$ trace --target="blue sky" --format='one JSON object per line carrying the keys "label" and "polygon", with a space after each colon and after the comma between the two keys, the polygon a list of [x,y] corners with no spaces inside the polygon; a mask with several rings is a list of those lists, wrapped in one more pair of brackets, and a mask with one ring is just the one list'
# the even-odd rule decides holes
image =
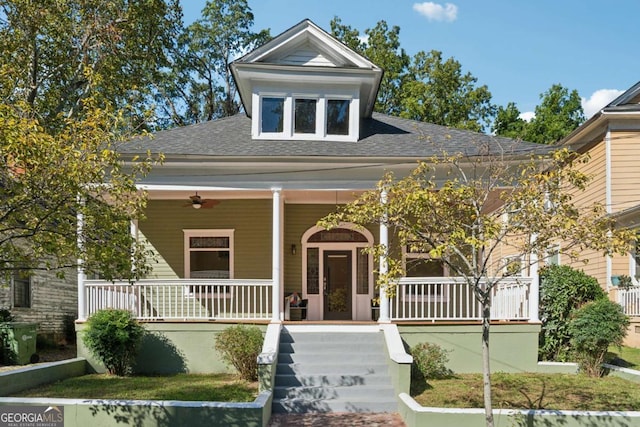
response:
{"label": "blue sky", "polygon": [[[461,63],[464,70],[472,73],[481,85],[486,84],[493,95],[493,102],[499,106],[514,101],[521,112],[532,112],[540,100],[540,94],[556,83],[578,91],[583,100],[583,107],[588,116],[640,80],[640,55],[638,48],[640,28],[636,20],[640,14],[640,0],[617,0],[608,2],[592,0],[464,0],[426,2],[411,0],[248,0],[255,17],[254,30],[269,28],[275,36],[307,17],[328,32],[331,19],[336,15],[345,23],[363,32],[381,20],[400,27],[401,46],[411,55],[419,51],[441,50],[445,58],[453,57]],[[181,0],[186,24],[198,18],[206,0]]]}

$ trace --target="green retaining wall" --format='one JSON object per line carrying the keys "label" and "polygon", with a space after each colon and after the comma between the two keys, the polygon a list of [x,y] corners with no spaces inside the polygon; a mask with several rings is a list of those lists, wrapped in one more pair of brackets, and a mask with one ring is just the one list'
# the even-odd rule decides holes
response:
{"label": "green retaining wall", "polygon": [[[431,325],[419,326],[398,324],[398,328],[405,343],[410,347],[422,342],[428,342],[436,344],[448,351],[449,362],[447,367],[458,373],[467,373],[482,372],[482,358],[481,325]],[[538,339],[540,328],[540,324],[492,324],[490,330],[490,345],[491,367],[492,372],[537,372]]]}
{"label": "green retaining wall", "polygon": [[[241,403],[159,401],[91,400],[43,398],[0,398],[0,407],[38,406],[44,410],[49,407],[63,408],[64,427],[111,427],[117,425],[129,425],[139,427],[156,427],[160,426],[173,427],[212,427],[263,427],[267,425],[271,412],[271,392],[262,392],[254,402]],[[10,410],[10,408],[0,408],[0,412]]]}
{"label": "green retaining wall", "polygon": [[[494,410],[494,425],[509,427],[640,427],[640,412],[555,411],[547,410]],[[429,408],[420,406],[408,394],[401,394],[400,398],[399,411],[407,427],[485,427],[484,409]]]}
{"label": "green retaining wall", "polygon": [[[143,324],[148,333],[144,337],[134,368],[134,373],[149,374],[165,374],[185,372],[194,373],[215,373],[234,372],[233,368],[223,362],[215,347],[215,336],[225,329],[236,325],[213,322],[200,323],[176,322],[150,322]],[[76,326],[78,352],[78,356],[86,358],[91,370],[98,372],[105,372],[105,367],[89,353],[82,340],[83,331],[86,325],[79,322]],[[255,325],[265,332],[267,328],[266,324]]]}
{"label": "green retaining wall", "polygon": [[11,370],[0,373],[0,396],[5,396],[26,389],[72,377],[85,375],[87,366],[86,361],[83,357],[59,362],[53,362]]}

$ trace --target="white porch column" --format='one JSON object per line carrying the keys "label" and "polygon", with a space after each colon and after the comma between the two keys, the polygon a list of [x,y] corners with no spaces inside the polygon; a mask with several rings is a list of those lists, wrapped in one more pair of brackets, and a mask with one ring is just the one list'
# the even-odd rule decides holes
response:
{"label": "white porch column", "polygon": [[[86,320],[87,316],[87,310],[85,294],[85,284],[86,276],[84,270],[84,261],[80,255],[77,261],[77,276],[78,320]],[[79,251],[82,251],[84,244],[83,229],[84,231],[84,217],[81,209],[78,209],[77,216],[77,243]],[[77,201],[79,206],[79,208],[84,206],[85,202],[84,198],[78,197]]]}
{"label": "white porch column", "polygon": [[[539,268],[539,260],[536,253],[530,253],[530,272],[531,282],[529,294],[529,322],[536,323],[540,321],[539,316],[539,276],[538,272]],[[532,234],[531,239],[534,243],[537,238],[537,234]]]}
{"label": "white porch column", "polygon": [[273,195],[272,204],[272,283],[272,322],[280,322],[283,318],[283,313],[281,313],[281,304],[284,298],[282,286],[282,251],[283,213],[280,188],[272,188]]}
{"label": "white porch column", "polygon": [[[379,231],[380,237],[380,245],[386,248],[385,254],[381,255],[379,261],[379,274],[381,275],[386,274],[388,270],[387,257],[389,241],[388,234],[388,228],[385,224],[385,220],[381,222]],[[379,323],[390,323],[390,306],[389,299],[387,295],[386,288],[380,288],[380,308]],[[387,203],[387,192],[383,191],[381,194],[381,202],[383,205]]]}

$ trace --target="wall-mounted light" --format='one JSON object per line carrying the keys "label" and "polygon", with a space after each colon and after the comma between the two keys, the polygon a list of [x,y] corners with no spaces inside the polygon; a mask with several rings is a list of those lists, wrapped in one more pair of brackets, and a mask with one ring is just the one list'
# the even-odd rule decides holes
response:
{"label": "wall-mounted light", "polygon": [[296,244],[292,244],[291,247],[291,254],[294,255],[296,254],[297,250]]}

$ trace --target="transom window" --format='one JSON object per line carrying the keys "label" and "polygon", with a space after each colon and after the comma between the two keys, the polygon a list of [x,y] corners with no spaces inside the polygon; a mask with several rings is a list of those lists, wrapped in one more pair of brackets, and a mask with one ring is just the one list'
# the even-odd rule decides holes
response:
{"label": "transom window", "polygon": [[344,93],[328,94],[321,92],[286,93],[254,94],[253,129],[253,138],[268,139],[301,139],[351,141],[357,141],[359,120],[358,114],[359,108],[359,92],[355,90],[343,90]]}
{"label": "transom window", "polygon": [[199,279],[228,279],[233,278],[233,230],[184,230],[185,240],[185,277]]}

